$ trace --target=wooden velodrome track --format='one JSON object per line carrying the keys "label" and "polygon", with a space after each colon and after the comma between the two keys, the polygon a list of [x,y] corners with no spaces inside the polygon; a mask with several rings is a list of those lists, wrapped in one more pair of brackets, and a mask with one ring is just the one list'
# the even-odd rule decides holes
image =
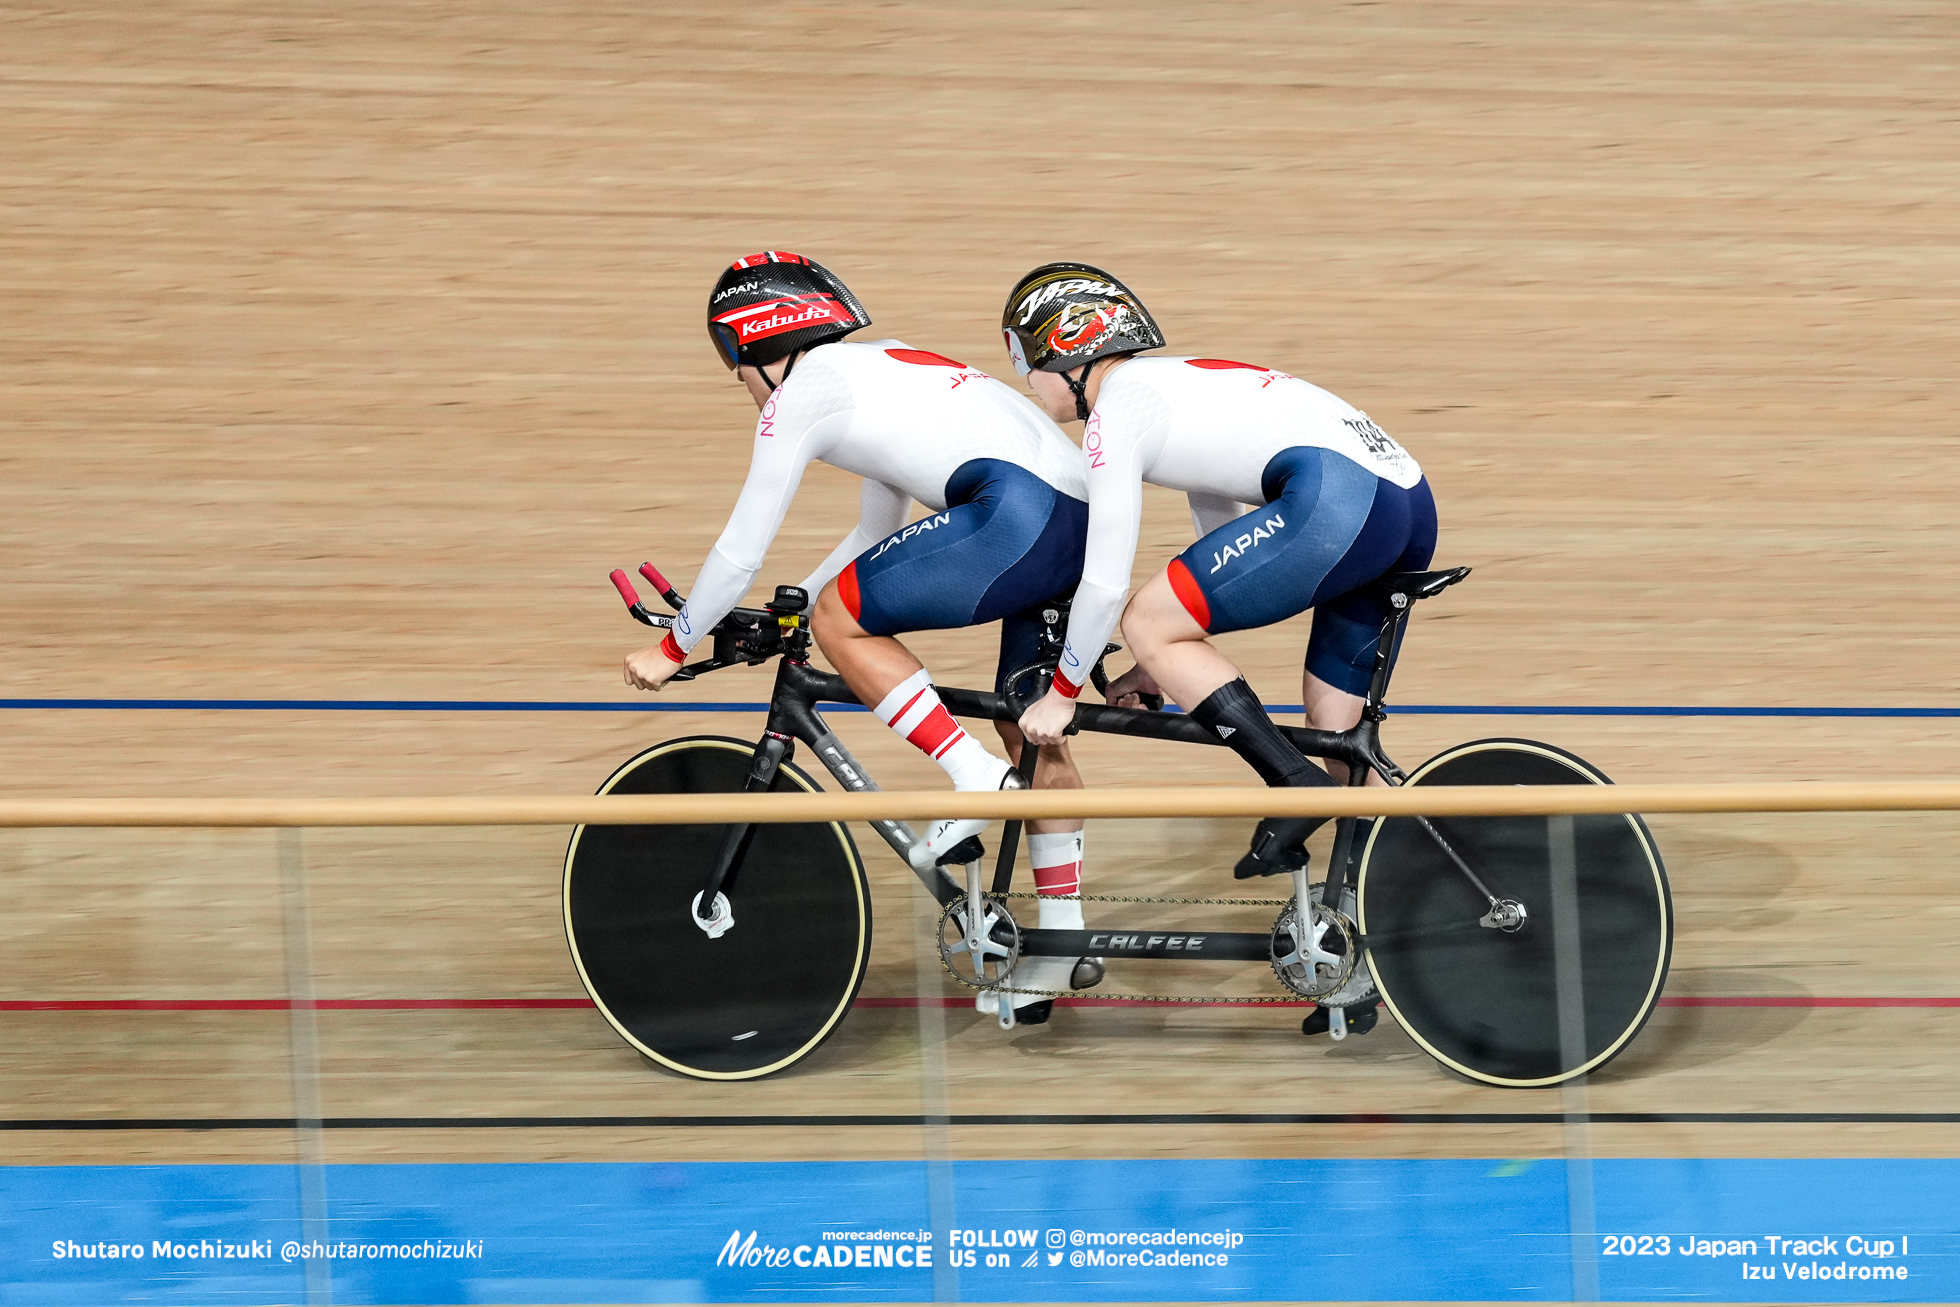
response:
{"label": "wooden velodrome track", "polygon": [[[1442,563],[1478,571],[1420,615],[1392,699],[1406,704],[1929,706],[1960,704],[1953,577],[1960,128],[1950,110],[1958,15],[1951,4],[1134,6],[652,5],[99,0],[8,7],[0,67],[1,694],[13,697],[627,700],[616,666],[637,641],[603,575],[651,556],[686,586],[734,500],[754,412],[702,341],[701,302],[721,263],[764,245],[807,250],[847,277],[888,335],[1004,371],[994,318],[1011,278],[1042,259],[1085,256],[1131,279],[1182,350],[1283,365],[1359,403],[1424,461],[1443,508]],[[558,925],[559,830],[307,832],[283,865],[274,832],[0,833],[0,1109],[13,1162],[290,1160],[295,1112],[369,1121],[325,1132],[328,1161],[1101,1156],[1557,1156],[1561,1099],[1456,1082],[1391,1026],[1338,1046],[1300,1039],[1297,1009],[1073,1008],[1011,1035],[962,1010],[903,1004],[954,992],[914,955],[929,918],[908,877],[862,832],[881,913],[870,1005],[794,1074],[731,1088],[651,1071],[585,1007]],[[1818,1003],[1957,997],[1955,819],[1949,815],[1659,818],[1681,927],[1668,997],[1751,1003],[1669,1007],[1588,1093],[1592,1112],[1659,1116],[1592,1125],[1587,1147],[1621,1156],[1952,1156],[1953,1123],[1775,1121],[1762,1114],[1950,1112],[1959,1053],[1952,1008]],[[691,732],[754,733],[755,714],[13,710],[0,715],[8,796],[513,794],[585,792],[643,744]],[[1622,780],[1960,776],[1951,719],[1399,716],[1386,738],[1405,765],[1474,735],[1529,734],[1570,746]],[[1139,820],[1091,827],[1091,892],[1231,894],[1237,824]],[[1229,755],[1084,739],[1092,784],[1247,780]],[[849,479],[813,469],[764,581],[797,580],[850,523]],[[1270,702],[1295,702],[1302,623],[1227,640]],[[887,787],[940,784],[938,772],[860,716],[837,719]],[[1105,991],[1270,992],[1260,976],[1117,969]],[[919,639],[940,680],[973,684],[992,664],[988,631]],[[1136,1123],[1124,1115],[1331,1111],[1339,1088],[1366,1123]],[[320,1001],[315,1103],[278,1004],[306,984]],[[1158,567],[1189,530],[1177,498],[1152,491],[1141,568]],[[767,673],[735,670],[662,700],[757,701]],[[310,955],[290,968],[285,912],[303,866]],[[1102,1117],[922,1129],[918,1114]],[[695,1115],[772,1119],[749,1127],[661,1124]],[[815,1130],[808,1113],[896,1118]]]}

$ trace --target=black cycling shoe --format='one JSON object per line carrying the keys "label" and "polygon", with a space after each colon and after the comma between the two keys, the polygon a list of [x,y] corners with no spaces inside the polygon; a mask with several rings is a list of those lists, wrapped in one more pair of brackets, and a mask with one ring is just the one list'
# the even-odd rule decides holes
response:
{"label": "black cycling shoe", "polygon": [[[1344,1008],[1347,1032],[1352,1035],[1364,1034],[1373,1029],[1378,1022],[1379,1008],[1376,1000]],[[1302,1033],[1305,1037],[1328,1033],[1330,1028],[1330,1013],[1327,1007],[1318,1007],[1302,1021]]]}
{"label": "black cycling shoe", "polygon": [[950,866],[962,866],[981,861],[985,855],[985,846],[976,834],[965,838],[953,846],[935,860],[935,865],[942,868]]}
{"label": "black cycling shoe", "polygon": [[1306,866],[1308,856],[1304,846],[1304,838],[1322,819],[1267,818],[1260,820],[1248,852],[1239,859],[1234,870],[1235,880],[1289,874]]}
{"label": "black cycling shoe", "polygon": [[1026,1005],[1013,1008],[1015,1025],[1038,1025],[1047,1023],[1050,1019],[1054,1005],[1053,999],[1046,999]]}

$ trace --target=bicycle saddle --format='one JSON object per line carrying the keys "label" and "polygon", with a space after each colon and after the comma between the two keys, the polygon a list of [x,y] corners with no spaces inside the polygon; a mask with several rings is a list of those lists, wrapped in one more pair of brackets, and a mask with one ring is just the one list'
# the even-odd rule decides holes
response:
{"label": "bicycle saddle", "polygon": [[1467,577],[1472,569],[1467,566],[1441,571],[1390,573],[1378,578],[1371,587],[1383,596],[1406,595],[1410,601],[1432,597]]}

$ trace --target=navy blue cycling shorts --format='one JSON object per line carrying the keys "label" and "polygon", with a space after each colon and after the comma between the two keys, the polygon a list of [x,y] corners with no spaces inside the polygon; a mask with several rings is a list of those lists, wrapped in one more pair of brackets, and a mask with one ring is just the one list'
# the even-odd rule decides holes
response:
{"label": "navy blue cycling shorts", "polygon": [[860,555],[837,577],[838,596],[865,632],[875,635],[967,627],[1004,619],[997,679],[1038,656],[1040,624],[1026,611],[1072,591],[1080,578],[1085,550],[1088,508],[1085,502],[1058,491],[1026,468],[999,460],[978,458],[959,465],[946,484],[947,509],[916,521]]}
{"label": "navy blue cycling shorts", "polygon": [[1168,566],[1169,581],[1182,604],[1209,634],[1268,626],[1313,608],[1314,614],[1305,668],[1321,680],[1357,696],[1368,692],[1381,627],[1390,612],[1383,597],[1361,588],[1385,573],[1426,569],[1437,540],[1437,513],[1426,478],[1407,490],[1379,477],[1339,453],[1316,447],[1293,447],[1274,456],[1262,473],[1262,491],[1268,503],[1200,538]]}

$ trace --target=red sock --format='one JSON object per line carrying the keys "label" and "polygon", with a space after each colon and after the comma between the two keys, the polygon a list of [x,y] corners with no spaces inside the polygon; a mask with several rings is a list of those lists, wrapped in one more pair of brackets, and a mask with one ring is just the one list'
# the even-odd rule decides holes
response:
{"label": "red sock", "polygon": [[927,672],[923,668],[886,695],[872,711],[892,729],[939,764],[951,777],[957,790],[983,790],[999,788],[1005,764],[961,728],[940,701]]}
{"label": "red sock", "polygon": [[1082,907],[1079,896],[1084,843],[1083,831],[1063,833],[1036,833],[1029,836],[1030,856],[1039,903],[1039,929],[1084,929]]}

